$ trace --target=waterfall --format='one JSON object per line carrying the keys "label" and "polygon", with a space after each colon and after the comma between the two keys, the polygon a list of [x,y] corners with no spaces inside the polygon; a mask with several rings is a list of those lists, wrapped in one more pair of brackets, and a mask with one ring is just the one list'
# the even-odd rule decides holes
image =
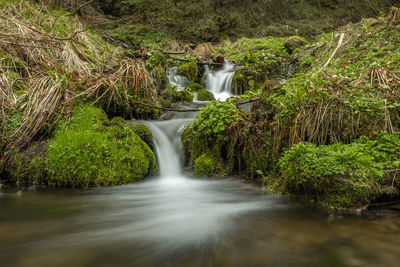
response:
{"label": "waterfall", "polygon": [[206,68],[205,74],[206,72],[206,89],[214,94],[214,97],[219,100],[224,101],[229,97],[233,96],[232,89],[232,83],[233,77],[235,73],[236,68],[234,64],[226,60],[222,69],[217,71],[212,71],[208,66],[204,67]]}
{"label": "waterfall", "polygon": [[[155,146],[155,150],[159,165],[160,171],[160,176],[164,178],[178,177],[182,176],[183,165],[181,161],[181,156],[183,151],[181,139],[181,135],[187,125],[191,123],[194,120],[191,118],[175,118],[175,119],[164,121],[142,121],[143,124],[147,125],[153,134]],[[188,114],[190,116],[194,115]]]}
{"label": "waterfall", "polygon": [[186,77],[182,76],[177,74],[178,68],[179,67],[173,67],[169,69],[168,69],[166,74],[170,85],[176,87],[178,91],[183,91],[188,85],[188,81]]}

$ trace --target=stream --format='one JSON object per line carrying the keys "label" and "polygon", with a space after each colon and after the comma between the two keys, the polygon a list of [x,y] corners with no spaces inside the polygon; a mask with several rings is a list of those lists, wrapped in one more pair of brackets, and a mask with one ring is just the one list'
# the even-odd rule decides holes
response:
{"label": "stream", "polygon": [[201,179],[192,176],[191,172],[182,168],[180,134],[186,125],[193,120],[193,114],[186,113],[167,121],[141,122],[148,125],[154,134],[156,151],[160,167],[160,177],[150,178],[138,183],[120,186],[82,190],[50,190],[43,188],[33,188],[20,191],[13,189],[2,189],[0,195],[0,266],[36,267],[49,266],[220,266],[395,266],[400,262],[400,214],[395,211],[385,210],[343,214],[333,214],[293,202],[281,197],[263,193],[260,187],[245,183],[236,178],[216,179]]}

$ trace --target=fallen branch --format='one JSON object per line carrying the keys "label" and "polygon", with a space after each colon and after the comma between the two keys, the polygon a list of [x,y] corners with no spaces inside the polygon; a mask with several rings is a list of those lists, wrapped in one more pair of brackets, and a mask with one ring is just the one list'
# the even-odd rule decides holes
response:
{"label": "fallen branch", "polygon": [[325,69],[330,63],[338,51],[341,46],[342,46],[345,34],[346,33],[341,33],[340,38],[338,44],[336,48],[331,56],[325,64],[321,70]]}
{"label": "fallen branch", "polygon": [[97,0],[93,0],[89,1],[83,4],[76,9],[76,10],[70,15],[75,16],[80,10],[81,9],[90,4],[96,1]]}
{"label": "fallen branch", "polygon": [[[141,102],[142,101],[132,100],[134,103],[145,106],[151,108],[157,109],[165,111],[180,112],[197,112],[201,110],[202,109],[196,108],[198,109],[181,109],[165,108]],[[254,102],[259,101],[259,98],[252,98],[254,99],[248,99],[234,104],[238,106]]]}
{"label": "fallen branch", "polygon": [[[207,62],[202,62],[198,61],[197,64],[199,65],[203,65],[218,66],[222,66],[225,64],[221,63]],[[186,62],[191,62],[192,60],[185,59],[179,58],[174,57],[167,54],[166,55],[170,56],[168,57],[174,60]]]}

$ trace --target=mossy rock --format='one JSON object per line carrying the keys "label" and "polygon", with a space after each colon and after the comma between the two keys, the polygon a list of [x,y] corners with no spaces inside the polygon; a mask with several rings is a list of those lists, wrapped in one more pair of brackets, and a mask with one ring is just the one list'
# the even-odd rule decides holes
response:
{"label": "mossy rock", "polygon": [[122,137],[125,133],[125,128],[128,127],[135,133],[153,150],[153,136],[151,131],[146,125],[142,124],[131,123],[120,117],[116,117],[111,120],[111,126],[113,126],[111,129],[115,130],[115,134],[119,137]]}
{"label": "mossy rock", "polygon": [[153,136],[151,131],[146,125],[142,124],[128,124],[129,128],[141,138],[153,151],[154,147],[154,141]]}
{"label": "mossy rock", "polygon": [[90,105],[84,105],[76,108],[70,124],[57,130],[54,137],[49,144],[46,165],[46,170],[48,174],[48,184],[58,186],[84,187],[100,185],[112,185],[128,183],[143,179],[146,176],[157,169],[155,157],[148,145],[134,132],[138,130],[138,127],[131,127],[125,124],[121,118],[114,119],[113,122],[106,127],[101,120],[105,117],[105,113],[100,109]]}
{"label": "mossy rock", "polygon": [[206,89],[203,86],[198,83],[194,82],[192,82],[188,88],[189,91],[190,89],[190,92],[197,92],[202,89]]}
{"label": "mossy rock", "polygon": [[161,93],[161,97],[162,97],[166,100],[168,100],[176,103],[179,102],[192,102],[193,100],[193,96],[190,92],[186,91],[177,91],[177,89],[176,88],[169,85],[168,85],[166,89]]}
{"label": "mossy rock", "polygon": [[304,38],[297,36],[290,36],[286,41],[284,45],[286,50],[287,50],[289,54],[293,53],[295,50],[307,44],[308,43]]}
{"label": "mossy rock", "polygon": [[232,80],[232,88],[236,96],[237,95],[241,95],[245,93],[250,87],[247,77],[249,77],[250,74],[245,70],[243,69],[239,69],[235,74]]}
{"label": "mossy rock", "polygon": [[223,166],[217,158],[210,153],[204,153],[194,161],[194,171],[197,175],[205,177],[215,177],[224,176],[222,170],[223,170]]}
{"label": "mossy rock", "polygon": [[213,94],[205,89],[206,88],[204,88],[200,89],[197,93],[198,93],[198,100],[203,101],[211,101],[215,99]]}
{"label": "mossy rock", "polygon": [[195,61],[190,61],[192,62],[183,63],[178,69],[177,74],[180,75],[185,76],[190,82],[194,82],[195,81],[197,77],[199,72],[197,62]]}
{"label": "mossy rock", "polygon": [[5,167],[5,175],[10,182],[20,185],[45,184],[46,180],[46,156],[47,142],[35,142],[29,146],[26,150],[20,151],[12,151],[12,156],[9,160]]}

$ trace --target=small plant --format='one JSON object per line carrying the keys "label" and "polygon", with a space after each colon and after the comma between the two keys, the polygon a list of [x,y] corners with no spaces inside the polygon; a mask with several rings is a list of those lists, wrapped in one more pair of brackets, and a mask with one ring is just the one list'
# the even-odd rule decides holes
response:
{"label": "small plant", "polygon": [[221,103],[214,100],[201,110],[200,115],[196,119],[194,123],[197,128],[198,134],[202,136],[208,137],[209,140],[220,141],[228,139],[226,132],[231,122],[243,120],[238,114],[236,106],[232,104],[228,103]]}

